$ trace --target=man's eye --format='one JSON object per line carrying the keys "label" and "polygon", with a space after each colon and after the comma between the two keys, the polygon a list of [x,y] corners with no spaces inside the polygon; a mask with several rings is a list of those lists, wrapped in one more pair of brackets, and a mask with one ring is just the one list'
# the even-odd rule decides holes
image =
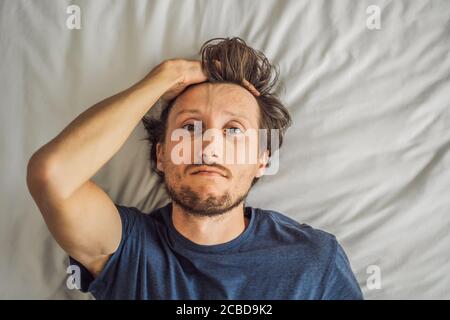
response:
{"label": "man's eye", "polygon": [[194,131],[194,124],[187,124],[181,127],[184,129],[190,131]]}
{"label": "man's eye", "polygon": [[237,127],[233,127],[229,128],[224,129],[226,130],[226,134],[227,134],[235,135],[243,133],[241,129]]}

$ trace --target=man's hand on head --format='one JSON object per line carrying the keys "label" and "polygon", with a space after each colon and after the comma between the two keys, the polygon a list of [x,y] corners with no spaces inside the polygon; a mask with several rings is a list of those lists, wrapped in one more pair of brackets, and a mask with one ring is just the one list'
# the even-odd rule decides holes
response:
{"label": "man's hand on head", "polygon": [[[169,80],[173,84],[161,97],[162,100],[168,102],[174,99],[186,89],[190,85],[204,82],[208,80],[202,69],[201,61],[197,60],[175,59],[170,59],[164,61],[155,67],[145,78],[151,78],[155,76],[159,76]],[[260,93],[251,83],[249,83],[245,78],[241,84],[254,95],[259,97]],[[220,61],[215,60],[216,65],[220,68]]]}
{"label": "man's hand on head", "polygon": [[159,76],[173,84],[171,86],[161,97],[161,99],[167,102],[174,99],[190,85],[205,82],[207,79],[205,75],[202,71],[200,61],[180,59],[170,59],[162,62],[158,65],[146,76],[144,80]]}

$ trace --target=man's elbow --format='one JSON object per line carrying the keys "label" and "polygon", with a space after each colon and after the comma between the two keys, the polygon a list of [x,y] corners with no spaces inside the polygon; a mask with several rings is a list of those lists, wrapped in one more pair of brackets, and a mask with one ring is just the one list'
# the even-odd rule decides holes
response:
{"label": "man's elbow", "polygon": [[51,165],[49,159],[43,156],[39,152],[35,152],[31,157],[28,162],[27,166],[26,181],[28,189],[31,194],[34,198],[45,190],[52,182],[52,174],[53,170]]}

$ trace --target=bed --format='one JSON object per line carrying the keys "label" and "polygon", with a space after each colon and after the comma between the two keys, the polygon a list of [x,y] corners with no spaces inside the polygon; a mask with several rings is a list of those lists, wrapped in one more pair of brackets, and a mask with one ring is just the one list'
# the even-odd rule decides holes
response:
{"label": "bed", "polygon": [[[253,47],[264,52],[279,67],[282,83],[278,89],[293,118],[294,124],[288,131],[281,151],[279,173],[262,178],[247,198],[250,205],[280,211],[298,221],[335,234],[345,250],[366,299],[450,299],[450,2],[445,0],[280,1],[216,0],[93,1],[5,0],[0,2],[0,55],[1,137],[0,292],[0,299],[89,299],[93,297],[67,288],[67,256],[52,238],[26,187],[26,165],[32,153],[55,136],[74,118],[93,104],[126,88],[140,79],[162,60],[176,57],[195,58],[202,43],[211,38],[240,36]],[[93,178],[115,202],[149,212],[169,201],[155,174],[151,174],[144,128],[139,124],[123,147]]]}

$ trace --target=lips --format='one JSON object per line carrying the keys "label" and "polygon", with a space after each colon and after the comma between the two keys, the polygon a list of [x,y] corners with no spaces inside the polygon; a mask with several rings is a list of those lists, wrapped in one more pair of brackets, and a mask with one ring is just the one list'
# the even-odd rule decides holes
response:
{"label": "lips", "polygon": [[196,175],[194,174],[199,174],[206,175],[215,176],[219,175],[225,177],[226,177],[226,174],[221,171],[217,169],[213,168],[200,167],[200,168],[195,169],[191,174]]}

